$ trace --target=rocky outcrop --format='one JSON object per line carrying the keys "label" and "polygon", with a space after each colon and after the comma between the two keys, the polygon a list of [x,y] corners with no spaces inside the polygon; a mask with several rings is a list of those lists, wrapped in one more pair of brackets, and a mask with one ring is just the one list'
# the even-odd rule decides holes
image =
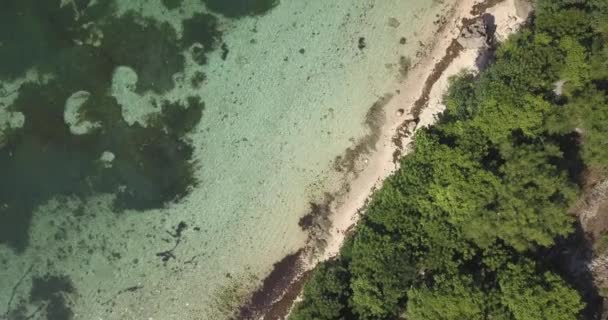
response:
{"label": "rocky outcrop", "polygon": [[489,14],[486,14],[474,19],[466,21],[466,23],[462,30],[460,35],[457,40],[462,47],[466,49],[485,49],[490,47],[494,41],[494,32],[496,29],[493,16]]}
{"label": "rocky outcrop", "polygon": [[534,9],[534,5],[533,1],[529,0],[514,0],[517,16],[522,17],[528,17]]}
{"label": "rocky outcrop", "polygon": [[589,319],[596,319],[602,313],[601,319],[607,319],[608,315],[605,297],[608,293],[608,242],[606,237],[608,230],[608,179],[601,181],[590,178],[591,174],[587,174],[586,180],[590,187],[586,187],[583,196],[576,206],[570,212],[578,217],[576,232],[565,240],[559,241],[554,250],[560,252],[559,257],[555,262],[565,273],[582,294],[588,305],[584,312]]}

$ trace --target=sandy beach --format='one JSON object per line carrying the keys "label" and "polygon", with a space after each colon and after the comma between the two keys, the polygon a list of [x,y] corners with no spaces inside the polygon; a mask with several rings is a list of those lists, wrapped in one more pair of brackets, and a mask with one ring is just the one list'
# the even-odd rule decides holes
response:
{"label": "sandy beach", "polygon": [[[441,101],[450,77],[466,68],[475,73],[479,54],[495,39],[503,40],[523,22],[527,12],[524,0],[376,1],[282,0],[265,14],[232,18],[208,11],[202,0],[184,0],[181,8],[171,8],[158,1],[139,0],[120,3],[120,9],[100,13],[90,24],[79,21],[80,13],[64,9],[66,23],[47,26],[42,38],[67,33],[73,41],[57,41],[58,47],[16,69],[14,75],[0,82],[0,146],[9,165],[3,167],[19,181],[36,181],[17,185],[33,195],[29,205],[18,211],[23,201],[10,200],[1,224],[16,231],[4,232],[0,249],[0,300],[7,302],[4,313],[21,312],[27,315],[46,312],[48,302],[28,299],[38,278],[60,277],[70,284],[65,303],[76,319],[232,319],[237,309],[239,319],[285,319],[314,265],[335,256],[363,213],[370,195],[397,169],[398,159],[407,152],[416,128],[431,124],[442,108]],[[10,42],[16,53],[39,47],[38,29],[19,28],[19,41]],[[25,12],[15,5],[15,25],[47,20],[48,12]],[[55,152],[40,152],[33,142],[47,139],[47,127],[61,133],[47,143]],[[169,110],[187,110],[194,106],[194,113],[178,121],[184,128],[168,122]],[[92,73],[83,67],[100,63],[94,83],[75,81],[66,68],[88,80]],[[81,114],[89,103],[110,114],[85,118]],[[78,168],[78,177],[61,184],[65,176],[53,174]],[[168,177],[184,177],[170,184],[180,188],[154,188]],[[157,49],[176,60],[160,68]],[[125,42],[116,25],[135,30]],[[160,164],[156,145],[172,160]],[[50,108],[31,108],[31,101],[44,101]],[[485,24],[495,25],[496,35],[488,38]],[[8,148],[27,151],[19,161]],[[136,44],[146,50],[124,50],[124,44]],[[3,67],[11,67],[19,56],[6,58]],[[210,29],[209,34],[191,34],[202,26]],[[119,199],[133,198],[132,206],[125,206]],[[24,134],[3,135],[8,129]],[[116,59],[96,59],[111,53]],[[67,58],[85,62],[65,64]],[[130,59],[134,52],[145,59]],[[45,192],[29,192],[33,186]],[[64,165],[70,161],[84,166]],[[31,125],[41,119],[44,125]]]}
{"label": "sandy beach", "polygon": [[[382,136],[374,153],[365,156],[363,162],[367,164],[350,184],[350,191],[343,198],[336,201],[331,216],[332,227],[324,254],[319,257],[320,261],[334,257],[339,251],[348,229],[355,225],[366,202],[372,192],[381,185],[384,180],[398,169],[398,163],[394,162],[393,156],[397,151],[403,155],[407,153],[416,129],[433,124],[437,114],[444,110],[443,97],[449,86],[449,78],[463,71],[478,72],[478,58],[485,50],[483,41],[470,41],[468,45],[461,46],[456,56],[450,58],[443,71],[437,70],[441,61],[450,54],[449,49],[454,41],[459,42],[467,19],[479,19],[484,13],[494,16],[496,27],[496,38],[500,41],[505,39],[526,21],[529,11],[521,11],[518,0],[504,0],[476,15],[475,8],[485,2],[472,0],[462,0],[454,7],[445,25],[437,35],[436,40],[426,57],[412,69],[403,85],[403,90],[385,106],[386,123],[382,130]],[[431,77],[436,73],[440,73],[439,78],[431,84],[427,104],[420,110],[414,110],[416,103],[430,83],[419,81]],[[397,136],[404,127],[408,130],[404,134]],[[399,145],[405,146],[404,150],[399,150]],[[395,143],[395,138],[400,139],[399,143]]]}
{"label": "sandy beach", "polygon": [[[435,123],[437,113],[444,111],[443,96],[448,89],[450,77],[464,71],[475,73],[479,71],[482,55],[488,51],[492,40],[503,41],[526,21],[533,7],[525,0],[480,1],[472,0],[461,0],[454,4],[447,16],[442,18],[433,42],[426,45],[421,58],[409,71],[396,94],[386,97],[381,105],[383,118],[382,125],[369,130],[376,130],[377,141],[372,151],[357,154],[352,172],[345,174],[345,182],[341,190],[328,197],[327,202],[318,206],[326,206],[319,214],[326,214],[326,217],[317,217],[316,225],[309,226],[312,235],[306,248],[296,254],[301,258],[296,263],[292,255],[290,259],[296,266],[286,266],[282,262],[275,265],[274,273],[268,278],[276,278],[276,273],[287,274],[281,279],[284,285],[290,283],[287,289],[275,291],[281,293],[271,309],[267,310],[264,319],[285,319],[285,313],[298,295],[293,292],[300,291],[310,271],[317,263],[333,258],[338,254],[345,239],[365,210],[365,205],[375,190],[381,186],[383,181],[398,169],[397,158],[410,152],[410,144],[417,129]],[[496,24],[493,37],[486,34],[484,24]],[[269,285],[255,293],[273,290]]]}

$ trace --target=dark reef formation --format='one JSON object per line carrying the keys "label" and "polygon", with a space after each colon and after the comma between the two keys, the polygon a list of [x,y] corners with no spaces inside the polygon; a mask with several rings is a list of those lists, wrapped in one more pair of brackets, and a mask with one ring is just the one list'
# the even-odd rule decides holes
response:
{"label": "dark reef formation", "polygon": [[30,290],[28,299],[21,298],[15,300],[15,293],[19,286],[32,269],[30,268],[13,289],[5,314],[0,315],[0,319],[15,320],[42,319],[42,317],[48,320],[71,320],[75,316],[70,306],[77,292],[70,277],[66,275],[45,274],[45,275],[32,277],[32,285]]}
{"label": "dark reef formation", "polygon": [[[160,208],[184,198],[199,182],[194,175],[198,164],[193,158],[194,148],[189,136],[197,127],[203,116],[205,105],[202,98],[195,94],[178,101],[152,97],[149,103],[159,111],[138,122],[128,122],[123,117],[123,108],[129,108],[112,95],[112,83],[117,67],[129,67],[137,76],[137,82],[129,89],[140,95],[161,96],[175,88],[176,75],[184,71],[187,55],[201,66],[207,64],[209,54],[217,50],[222,60],[228,59],[230,45],[223,41],[219,15],[234,18],[263,14],[277,5],[278,0],[248,0],[226,1],[202,0],[211,13],[197,13],[182,22],[181,36],[172,24],[147,17],[134,10],[117,15],[116,0],[4,0],[0,12],[0,97],[16,99],[0,101],[0,106],[7,111],[22,114],[25,121],[21,127],[7,127],[0,132],[0,244],[21,255],[30,245],[32,219],[37,208],[51,200],[62,202],[75,199],[81,202],[64,224],[54,217],[50,221],[51,232],[56,232],[53,238],[60,246],[54,256],[43,262],[33,262],[28,270],[16,281],[0,319],[20,320],[31,319],[68,320],[78,317],[72,309],[79,296],[71,277],[55,269],[55,263],[77,253],[90,254],[99,251],[110,261],[123,258],[126,253],[118,248],[107,249],[105,240],[89,233],[88,240],[97,244],[88,246],[85,240],[70,244],[68,232],[81,232],[89,217],[98,214],[85,207],[86,201],[99,194],[112,195],[114,213],[121,214],[127,210],[143,211]],[[156,254],[164,264],[175,257],[174,253],[189,225],[182,221],[169,234],[172,247]],[[184,81],[197,90],[207,82],[206,74],[199,70]],[[181,10],[184,0],[161,0],[167,10]],[[16,89],[4,90],[7,83],[19,83],[27,73],[28,79]],[[144,285],[134,285],[118,292],[116,296],[141,289]],[[65,108],[76,93],[80,102],[76,108]],[[94,123],[82,132],[73,128],[81,127]],[[12,261],[3,258],[1,264],[6,265]],[[137,257],[132,259],[134,265],[140,261]]]}
{"label": "dark reef formation", "polygon": [[162,3],[167,9],[172,10],[179,8],[182,5],[183,1],[184,0],[162,0]]}
{"label": "dark reef formation", "polygon": [[260,15],[267,12],[279,4],[279,0],[202,0],[210,11],[218,13],[230,18],[238,18],[250,15]]}
{"label": "dark reef formation", "polygon": [[[139,93],[150,91],[161,94],[174,88],[173,75],[184,70],[183,50],[199,46],[199,63],[206,64],[206,55],[218,47],[222,36],[215,15],[197,14],[183,22],[183,37],[179,38],[172,26],[129,12],[119,17],[115,16],[113,1],[94,2],[83,0],[60,6],[60,1],[10,0],[4,3],[0,16],[3,26],[0,30],[0,81],[10,81],[22,76],[26,70],[34,68],[41,74],[53,75],[49,81],[32,82],[22,85],[8,110],[22,113],[25,118],[24,127],[4,130],[0,154],[0,244],[5,244],[20,252],[28,246],[29,228],[34,210],[40,205],[58,196],[68,196],[83,199],[97,193],[115,194],[114,208],[119,212],[126,209],[143,210],[163,207],[166,203],[182,199],[196,183],[192,158],[193,147],[185,136],[194,129],[202,117],[204,104],[199,97],[191,97],[184,102],[160,101],[161,112],[149,118],[147,125],[127,123],[122,116],[122,106],[110,95],[113,72],[119,66],[128,66],[138,74],[138,80],[135,91]],[[77,114],[79,120],[99,124],[87,134],[74,135],[64,120],[65,101],[77,91],[85,91],[90,95]],[[99,157],[106,151],[114,154],[111,165],[103,164]]]}

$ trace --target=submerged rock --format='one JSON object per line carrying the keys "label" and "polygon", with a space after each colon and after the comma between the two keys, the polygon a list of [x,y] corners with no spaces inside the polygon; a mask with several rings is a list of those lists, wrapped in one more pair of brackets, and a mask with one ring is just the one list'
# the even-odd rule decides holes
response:
{"label": "submerged rock", "polygon": [[395,17],[390,17],[388,20],[388,26],[392,27],[393,28],[398,28],[401,24],[398,19],[394,18]]}

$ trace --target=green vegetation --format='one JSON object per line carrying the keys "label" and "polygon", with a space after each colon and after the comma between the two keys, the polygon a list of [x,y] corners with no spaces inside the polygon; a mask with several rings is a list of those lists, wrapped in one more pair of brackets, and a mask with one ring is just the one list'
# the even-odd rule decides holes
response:
{"label": "green vegetation", "polygon": [[555,266],[540,258],[542,251],[554,245],[556,239],[572,233],[574,218],[566,213],[579,195],[583,169],[604,173],[608,163],[608,2],[601,0],[538,0],[536,13],[532,23],[498,48],[495,63],[477,76],[464,74],[454,79],[445,100],[447,107],[436,126],[417,132],[414,152],[401,159],[401,169],[376,192],[358,229],[336,260],[320,264],[304,291],[304,299],[293,312],[292,319],[395,319],[404,317],[411,320],[472,319],[498,319],[502,320],[577,319],[585,306],[579,293],[561,277]]}

